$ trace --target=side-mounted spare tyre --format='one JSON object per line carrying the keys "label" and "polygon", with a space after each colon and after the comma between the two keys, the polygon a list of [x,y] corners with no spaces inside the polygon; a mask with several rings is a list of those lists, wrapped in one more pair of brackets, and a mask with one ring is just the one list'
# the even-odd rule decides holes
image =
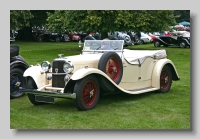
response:
{"label": "side-mounted spare tyre", "polygon": [[[122,78],[123,72],[123,68],[122,61],[120,57],[117,53],[113,52],[105,52],[101,57],[98,64],[98,69],[99,69],[109,76],[111,79],[112,80],[117,84],[119,84]],[[105,77],[101,76],[100,77],[99,79],[101,87],[106,91],[112,91],[110,92],[114,91],[113,85],[108,81],[107,80]]]}

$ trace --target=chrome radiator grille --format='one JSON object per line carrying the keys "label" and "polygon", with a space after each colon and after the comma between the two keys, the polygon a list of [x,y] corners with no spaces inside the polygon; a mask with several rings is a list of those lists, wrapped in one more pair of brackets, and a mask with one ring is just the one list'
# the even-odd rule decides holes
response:
{"label": "chrome radiator grille", "polygon": [[[63,88],[65,85],[64,79],[65,75],[57,75],[53,74],[52,77],[52,87],[58,87]],[[52,72],[52,73],[56,73],[57,70],[57,73],[66,73],[63,71],[63,67],[64,61],[53,61]]]}

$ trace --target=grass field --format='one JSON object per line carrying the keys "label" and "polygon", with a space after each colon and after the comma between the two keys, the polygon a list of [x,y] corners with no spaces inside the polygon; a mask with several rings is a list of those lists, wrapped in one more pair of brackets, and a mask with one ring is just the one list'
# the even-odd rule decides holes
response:
{"label": "grass field", "polygon": [[[35,106],[30,103],[26,95],[17,99],[10,100],[10,129],[119,129],[146,130],[151,129],[155,130],[159,129],[182,130],[191,130],[190,103],[191,94],[190,91],[190,48],[166,47],[155,48],[152,43],[141,45],[129,46],[128,49],[139,50],[145,50],[166,49],[167,53],[167,57],[173,61],[180,77],[180,81],[173,82],[171,89],[168,93],[163,94],[159,94],[155,92],[150,92],[143,94],[136,95],[124,94],[114,94],[101,97],[97,106],[95,109],[88,111],[78,111],[75,106],[73,100],[63,99],[57,98],[55,104],[51,104],[39,106]],[[50,62],[60,54],[64,54],[64,56],[80,54],[82,49],[79,47],[77,42],[64,42],[60,43],[52,42],[14,42],[20,46],[20,55],[25,58],[29,65],[34,65],[48,59]]]}

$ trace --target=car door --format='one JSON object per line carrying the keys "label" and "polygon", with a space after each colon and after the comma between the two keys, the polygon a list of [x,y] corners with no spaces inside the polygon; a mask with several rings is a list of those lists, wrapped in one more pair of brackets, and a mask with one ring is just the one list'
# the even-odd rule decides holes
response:
{"label": "car door", "polygon": [[121,82],[125,83],[136,82],[138,81],[139,75],[139,71],[140,67],[137,65],[130,64],[130,63],[123,58],[122,57],[123,70],[123,74]]}
{"label": "car door", "polygon": [[144,81],[151,80],[153,68],[154,68],[156,61],[157,60],[152,59],[154,58],[148,57],[146,58],[145,59],[143,63],[142,63],[139,69],[139,75],[140,81]]}
{"label": "car door", "polygon": [[169,39],[169,44],[173,45],[177,45],[177,41],[178,43],[177,38],[177,37],[170,36]]}

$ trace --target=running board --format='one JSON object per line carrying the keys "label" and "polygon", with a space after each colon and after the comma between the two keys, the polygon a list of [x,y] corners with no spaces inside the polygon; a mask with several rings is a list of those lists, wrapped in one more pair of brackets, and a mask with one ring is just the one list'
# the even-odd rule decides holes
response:
{"label": "running board", "polygon": [[123,91],[124,93],[133,94],[139,94],[153,91],[158,90],[159,90],[159,88],[151,87],[146,87],[146,88],[131,90],[120,90]]}

